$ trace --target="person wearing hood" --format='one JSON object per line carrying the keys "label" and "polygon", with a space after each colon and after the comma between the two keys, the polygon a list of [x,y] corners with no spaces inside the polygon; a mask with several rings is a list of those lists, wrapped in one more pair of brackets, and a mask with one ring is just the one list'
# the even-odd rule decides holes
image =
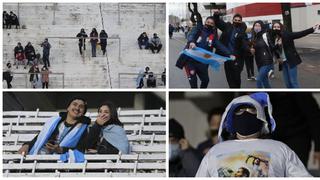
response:
{"label": "person wearing hood", "polygon": [[[234,14],[232,23],[228,22],[224,22],[220,17],[219,12],[214,12],[214,21],[218,29],[222,31],[222,33],[219,40],[225,45],[232,54],[236,56],[235,61],[228,61],[224,63],[225,73],[228,84],[230,88],[241,88],[241,73],[243,69],[244,63],[244,57],[249,53],[248,42],[247,37],[245,32],[247,28],[246,24],[242,22],[242,16],[239,14]],[[217,49],[216,53],[220,53],[219,49]]]}
{"label": "person wearing hood", "polygon": [[[208,51],[212,52],[215,47],[220,55],[229,56],[232,58],[234,58],[230,51],[223,44],[219,42],[214,20],[212,15],[205,20],[205,24],[203,25],[202,19],[199,19],[196,26],[191,31],[188,36],[188,42],[186,48],[192,49],[196,47],[199,47]],[[178,60],[176,66],[182,69],[183,68],[185,69],[191,88],[198,88],[198,84],[197,75],[201,81],[200,88],[207,88],[209,83],[209,78],[208,69],[209,65],[197,61],[190,57],[183,55],[181,55]]]}
{"label": "person wearing hood", "polygon": [[40,133],[29,142],[25,143],[19,150],[19,154],[26,155],[49,154],[60,154],[60,160],[67,161],[68,157],[72,151],[73,154],[74,152],[75,162],[83,162],[84,158],[83,154],[85,150],[85,138],[87,134],[87,128],[91,121],[90,118],[86,117],[85,114],[87,110],[87,103],[84,99],[77,97],[73,97],[69,102],[67,106],[67,112],[60,112],[58,116],[50,118],[44,125],[44,126]]}
{"label": "person wearing hood", "polygon": [[143,48],[141,47],[144,46],[144,49],[148,49],[149,48],[148,46],[149,40],[148,36],[146,32],[142,32],[144,33],[141,33],[137,40],[138,42],[139,47],[142,51]]}
{"label": "person wearing hood", "polygon": [[266,32],[265,25],[262,21],[257,21],[253,24],[252,31],[252,38],[253,44],[250,50],[255,59],[257,65],[258,71],[257,82],[257,88],[271,88],[271,84],[270,86],[268,75],[269,73],[273,68],[273,54],[269,36],[270,35]]}
{"label": "person wearing hood", "polygon": [[182,126],[178,121],[174,119],[170,119],[169,122],[169,177],[194,177],[200,164],[201,158],[201,157],[195,149],[189,144],[187,139],[185,137],[184,130]]}
{"label": "person wearing hood", "polygon": [[274,131],[276,126],[275,121],[272,115],[272,107],[268,93],[254,93],[249,95],[241,96],[232,100],[226,108],[220,126],[218,135],[219,143],[212,147],[203,159],[196,175],[198,177],[307,177],[311,176],[306,169],[296,154],[286,145],[279,141],[269,139],[270,134]]}
{"label": "person wearing hood", "polygon": [[84,51],[85,49],[86,51],[86,47],[85,43],[86,39],[88,36],[85,31],[84,28],[81,28],[80,32],[78,33],[76,37],[79,38],[79,43],[78,43],[80,55],[82,55],[82,46]]}
{"label": "person wearing hood", "polygon": [[104,56],[106,52],[107,42],[108,34],[104,31],[106,30],[101,30],[100,35],[99,33],[100,43],[101,49],[103,53]]}
{"label": "person wearing hood", "polygon": [[86,141],[86,148],[88,153],[109,154],[119,154],[120,151],[123,154],[129,154],[130,148],[127,136],[122,124],[119,120],[117,110],[113,103],[105,101],[98,108],[98,115],[96,121],[90,129]]}
{"label": "person wearing hood", "polygon": [[315,25],[315,26],[302,31],[296,32],[291,32],[287,31],[281,23],[277,22],[272,25],[272,31],[271,29],[272,35],[272,44],[275,45],[275,48],[278,53],[274,55],[278,60],[280,64],[282,64],[283,77],[287,88],[298,88],[300,87],[298,81],[297,67],[302,61],[296,49],[294,42],[295,39],[298,39],[308,35],[312,33],[316,30],[319,29],[319,24]]}

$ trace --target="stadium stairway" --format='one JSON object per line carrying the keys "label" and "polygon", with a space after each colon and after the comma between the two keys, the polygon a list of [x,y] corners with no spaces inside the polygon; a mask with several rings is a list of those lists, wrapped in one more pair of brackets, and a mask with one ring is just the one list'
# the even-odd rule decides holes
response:
{"label": "stadium stairway", "polygon": [[[13,53],[13,49],[19,41],[24,46],[30,41],[36,49],[36,53],[42,54],[42,49],[39,45],[47,36],[52,46],[50,54],[51,70],[54,73],[64,73],[64,82],[65,88],[111,88],[119,87],[118,73],[137,73],[142,69],[147,66],[155,73],[161,73],[165,66],[165,4],[145,4],[103,3],[77,4],[49,3],[4,3],[3,9],[9,11],[19,12],[19,18],[22,29],[3,29],[3,65],[8,62],[14,60]],[[83,57],[79,54],[78,45],[78,40],[74,38],[81,28],[85,28],[88,35],[93,27],[97,28],[99,33],[102,28],[103,25],[110,38],[108,41],[107,52],[108,56],[103,56],[98,45],[96,58],[91,58],[91,46],[88,39],[86,43],[87,48]],[[137,43],[137,37],[144,31],[148,33],[150,38],[155,31],[162,40],[163,48],[159,54],[152,54],[150,50],[139,50]],[[62,77],[53,74],[50,77],[50,88],[61,88],[62,84]],[[24,88],[27,79],[17,75],[13,81],[13,87],[20,88]],[[29,72],[21,67],[17,70],[13,68],[13,72]]]}

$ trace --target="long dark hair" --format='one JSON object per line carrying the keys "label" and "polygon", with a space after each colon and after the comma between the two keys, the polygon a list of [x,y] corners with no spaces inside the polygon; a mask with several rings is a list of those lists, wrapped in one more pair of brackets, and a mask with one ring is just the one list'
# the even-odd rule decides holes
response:
{"label": "long dark hair", "polygon": [[115,106],[112,102],[108,101],[104,101],[106,102],[101,103],[98,108],[98,114],[100,109],[103,106],[107,106],[109,109],[110,117],[109,121],[108,121],[102,126],[112,125],[110,124],[118,125],[122,127],[123,127],[123,123],[121,123],[118,117],[118,115],[117,110]]}

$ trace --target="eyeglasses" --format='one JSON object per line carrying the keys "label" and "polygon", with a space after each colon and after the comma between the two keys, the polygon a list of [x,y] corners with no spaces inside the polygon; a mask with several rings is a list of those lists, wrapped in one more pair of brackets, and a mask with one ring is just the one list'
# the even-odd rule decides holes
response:
{"label": "eyeglasses", "polygon": [[247,112],[251,114],[257,114],[257,110],[254,108],[242,108],[240,109],[236,111],[235,110],[235,115],[241,115],[245,112]]}

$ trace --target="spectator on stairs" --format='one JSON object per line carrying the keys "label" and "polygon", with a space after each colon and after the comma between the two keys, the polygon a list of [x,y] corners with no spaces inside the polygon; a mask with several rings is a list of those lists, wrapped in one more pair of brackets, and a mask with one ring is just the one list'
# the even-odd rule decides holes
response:
{"label": "spectator on stairs", "polygon": [[86,143],[87,147],[86,148],[88,153],[109,154],[117,154],[120,152],[123,154],[129,154],[130,149],[128,139],[125,131],[123,128],[123,124],[120,122],[116,108],[112,102],[103,102],[98,109],[98,115],[96,121],[90,129],[87,138]]}
{"label": "spectator on stairs", "polygon": [[160,39],[157,34],[158,33],[154,33],[153,36],[154,37],[150,39],[149,46],[153,54],[154,53],[155,55],[155,51],[156,49],[157,53],[159,53],[162,47],[162,44]]}
{"label": "spectator on stairs", "polygon": [[49,55],[50,55],[51,44],[48,42],[48,38],[45,38],[44,42],[41,44],[41,47],[43,47],[43,60],[44,64],[46,67],[50,67]]}
{"label": "spectator on stairs", "polygon": [[34,61],[36,54],[35,55],[35,50],[31,43],[32,42],[28,42],[28,43],[25,47],[25,54],[27,61],[27,65],[29,64],[34,65]]}
{"label": "spectator on stairs", "polygon": [[75,162],[83,162],[84,158],[83,154],[85,150],[85,138],[87,134],[87,127],[91,122],[90,118],[86,117],[85,114],[87,110],[87,102],[83,99],[79,97],[73,97],[69,102],[67,106],[66,112],[60,112],[59,116],[53,117],[45,123],[43,128],[39,134],[29,142],[25,143],[19,150],[18,152],[25,155],[50,154],[61,154],[60,160],[67,161],[67,157],[72,155],[69,154],[74,152]]}
{"label": "spectator on stairs", "polygon": [[7,62],[5,69],[3,71],[3,81],[4,79],[7,83],[7,87],[8,89],[12,88],[12,87],[11,83],[13,78],[12,72],[11,68],[12,70],[12,66],[10,62],[8,64]]}
{"label": "spectator on stairs", "polygon": [[14,49],[15,64],[17,69],[18,69],[18,65],[21,63],[25,64],[24,65],[24,69],[26,69],[27,63],[27,59],[26,61],[23,47],[19,41],[17,45]]}
{"label": "spectator on stairs", "polygon": [[49,73],[51,73],[51,71],[49,71],[49,69],[45,66],[43,66],[41,70],[41,74],[42,88],[43,90],[44,88],[48,89],[49,83]]}
{"label": "spectator on stairs", "polygon": [[143,45],[145,50],[146,49],[150,48],[148,47],[149,39],[146,32],[144,32],[141,34],[140,35],[137,40],[138,40],[138,44],[140,49],[144,49],[142,47]]}
{"label": "spectator on stairs", "polygon": [[37,65],[33,65],[29,70],[30,76],[29,80],[33,89],[38,88],[39,88],[39,81],[40,83],[39,72],[40,74],[39,67]]}
{"label": "spectator on stairs", "polygon": [[3,28],[9,29],[8,28],[10,21],[10,15],[5,11],[3,11]]}
{"label": "spectator on stairs", "polygon": [[93,28],[91,33],[90,34],[91,49],[92,53],[92,57],[96,57],[96,48],[98,40],[98,33],[96,29],[97,28]]}
{"label": "spectator on stairs", "polygon": [[19,21],[17,15],[15,14],[11,11],[10,12],[9,24],[8,28],[11,29],[11,25],[15,25],[16,27],[17,30],[19,26],[20,27]]}
{"label": "spectator on stairs", "polygon": [[79,38],[79,43],[78,43],[80,55],[82,55],[82,48],[83,46],[83,50],[87,50],[86,49],[85,43],[86,39],[88,36],[85,31],[83,27],[78,34],[77,33],[77,36],[75,36]]}
{"label": "spectator on stairs", "polygon": [[106,52],[107,42],[108,34],[104,31],[106,30],[101,30],[100,34],[99,35],[100,39],[100,43],[101,49],[103,53],[104,56]]}

